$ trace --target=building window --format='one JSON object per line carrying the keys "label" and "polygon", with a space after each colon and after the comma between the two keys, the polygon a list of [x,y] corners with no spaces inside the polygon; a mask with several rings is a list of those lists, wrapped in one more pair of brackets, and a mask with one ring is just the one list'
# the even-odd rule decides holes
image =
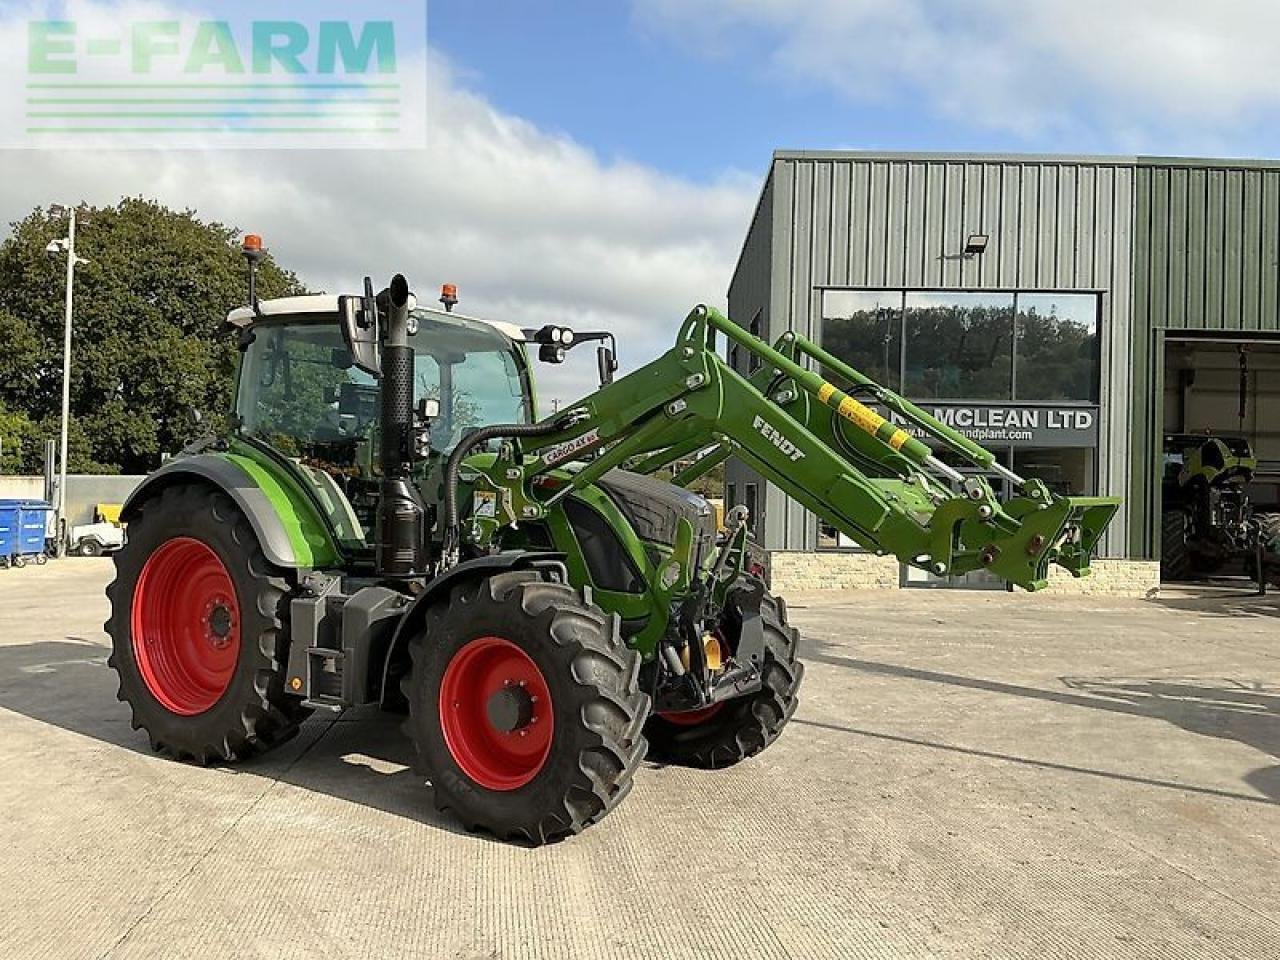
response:
{"label": "building window", "polygon": [[984,399],[991,400],[1013,400],[1013,362],[1014,296],[1010,294],[914,293],[905,294],[904,307],[905,346],[904,395],[916,400]]}
{"label": "building window", "polygon": [[1017,299],[1016,330],[1017,380],[1015,394],[1018,400],[1051,402],[1060,401],[1099,401],[1099,384],[1098,297],[1094,295],[1064,294],[1018,294]]}
{"label": "building window", "polygon": [[[762,313],[758,312],[749,325],[749,332],[755,337],[760,338],[762,331]],[[754,374],[762,365],[762,360],[760,356],[754,352],[748,354],[748,374]]]}
{"label": "building window", "polygon": [[825,349],[870,378],[914,400],[1051,403],[1098,403],[1099,394],[1099,295],[1090,293],[876,291],[826,290],[822,299],[822,342]]}
{"label": "building window", "polygon": [[1026,478],[1042,480],[1054,493],[1063,496],[1092,496],[1097,494],[1097,476],[1095,450],[1088,448],[1020,448],[1013,452],[1013,471]]}
{"label": "building window", "polygon": [[826,350],[872,379],[896,391],[900,388],[900,371],[902,355],[902,318],[903,296],[902,292],[831,290],[823,292],[823,311],[822,342]]}
{"label": "building window", "polygon": [[759,529],[757,513],[757,495],[758,485],[755,483],[745,483],[745,506],[748,512],[748,528],[754,532]]}
{"label": "building window", "polygon": [[854,550],[865,552],[857,543],[833,526],[824,522],[819,517],[818,522],[818,537],[817,546],[819,550]]}
{"label": "building window", "polygon": [[[1101,300],[1097,293],[864,290],[832,290],[822,292],[822,344],[829,352],[867,376],[919,403],[931,414],[998,455],[1001,462],[1024,477],[1042,479],[1051,489],[1065,495],[1093,495],[1097,490],[1100,377],[1099,324]],[[857,543],[818,520],[819,549],[857,549]],[[966,459],[952,454],[932,438],[922,437],[940,459],[964,473],[980,472]],[[1001,501],[1013,494],[997,476],[989,480]],[[838,384],[843,379],[827,371]]]}
{"label": "building window", "polygon": [[726,488],[726,513],[734,508],[737,502],[737,483],[729,482]]}

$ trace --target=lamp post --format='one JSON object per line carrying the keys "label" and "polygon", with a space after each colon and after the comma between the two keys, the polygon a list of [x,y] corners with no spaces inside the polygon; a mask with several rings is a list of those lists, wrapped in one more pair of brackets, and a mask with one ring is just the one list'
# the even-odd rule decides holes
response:
{"label": "lamp post", "polygon": [[46,254],[52,259],[62,252],[66,255],[64,326],[64,340],[61,407],[59,476],[57,504],[58,531],[57,552],[60,557],[65,555],[66,545],[66,498],[68,442],[69,404],[71,361],[74,272],[76,265],[90,262],[76,255],[75,247],[77,211],[74,207],[53,206],[50,210],[55,213],[66,211],[69,216],[68,237],[51,241],[46,248]]}

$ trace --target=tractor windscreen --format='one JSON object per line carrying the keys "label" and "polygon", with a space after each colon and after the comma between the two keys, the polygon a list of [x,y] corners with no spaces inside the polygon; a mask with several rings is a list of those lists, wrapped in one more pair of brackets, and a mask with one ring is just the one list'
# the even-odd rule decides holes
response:
{"label": "tractor windscreen", "polygon": [[[376,379],[353,366],[337,323],[327,314],[260,322],[242,360],[236,407],[243,432],[266,442],[284,454],[318,466],[370,474],[377,461],[378,391]],[[409,341],[415,350],[414,403],[426,397],[440,400],[440,414],[432,423],[432,447],[446,454],[471,428],[494,422],[530,422],[528,369],[518,347],[492,327],[472,320],[415,310],[416,329]]]}

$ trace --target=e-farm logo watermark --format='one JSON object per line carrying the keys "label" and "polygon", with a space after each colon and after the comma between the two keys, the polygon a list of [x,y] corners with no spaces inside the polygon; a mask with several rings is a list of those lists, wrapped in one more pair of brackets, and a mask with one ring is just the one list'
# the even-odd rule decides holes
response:
{"label": "e-farm logo watermark", "polygon": [[398,149],[425,146],[426,63],[425,4],[419,0],[376,0],[364,4],[253,2],[220,2],[209,11],[115,3],[58,5],[75,14],[26,20],[22,56],[8,58],[10,77],[15,63],[24,64],[19,96],[11,89],[8,107],[16,113],[0,135],[6,146],[55,147],[393,147]]}

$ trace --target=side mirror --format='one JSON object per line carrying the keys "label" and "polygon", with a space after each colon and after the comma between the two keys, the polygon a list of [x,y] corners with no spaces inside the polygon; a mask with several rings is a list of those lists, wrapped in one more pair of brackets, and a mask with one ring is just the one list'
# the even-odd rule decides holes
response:
{"label": "side mirror", "polygon": [[366,294],[362,296],[339,296],[340,323],[344,341],[354,366],[374,377],[379,377],[381,372],[379,315],[370,280],[366,278]]}
{"label": "side mirror", "polygon": [[617,369],[617,362],[612,349],[609,345],[601,344],[597,349],[597,360],[600,386],[604,386],[612,383]]}

